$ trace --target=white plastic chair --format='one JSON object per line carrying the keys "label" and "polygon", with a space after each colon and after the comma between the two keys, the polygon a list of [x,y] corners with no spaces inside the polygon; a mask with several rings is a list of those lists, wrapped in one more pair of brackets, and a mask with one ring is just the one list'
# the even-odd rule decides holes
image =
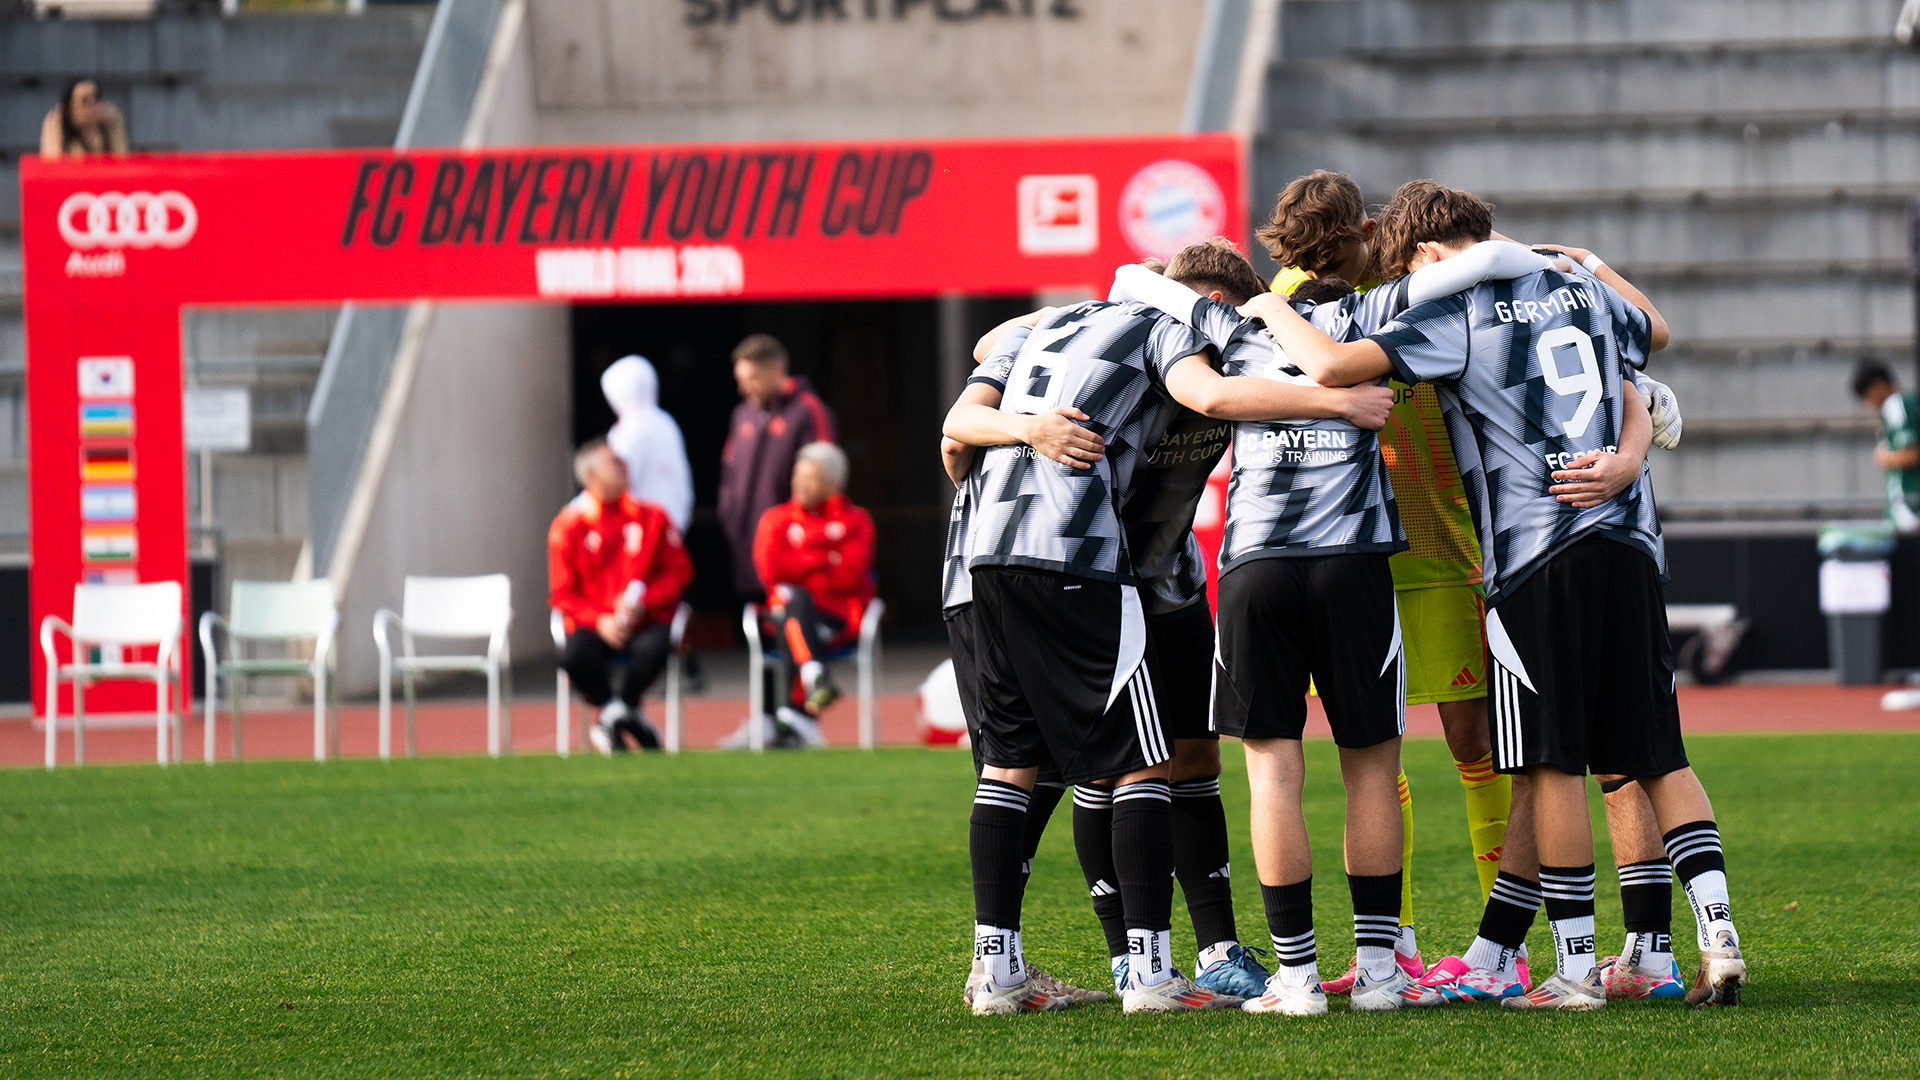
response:
{"label": "white plastic chair", "polygon": [[[692,612],[690,604],[683,603],[678,606],[670,627],[670,651],[666,677],[666,724],[664,748],[668,753],[678,753],[682,747],[683,715],[682,694],[685,660],[683,646],[685,634]],[[558,667],[556,679],[556,743],[558,756],[565,757],[570,753],[573,708],[570,679],[564,667]],[[556,609],[550,611],[550,629],[558,658],[564,655],[566,642],[565,617]],[[582,718],[583,741],[586,721]]]}
{"label": "white plastic chair", "polygon": [[[878,661],[880,625],[885,606],[878,597],[869,601],[863,612],[856,645],[820,656],[823,661],[843,660],[853,655],[858,662],[859,747],[872,750],[877,742],[874,684]],[[749,681],[750,711],[747,748],[756,752],[764,749],[766,724],[763,719],[767,712],[765,705],[764,674],[769,653],[763,643],[760,626],[762,609],[759,604],[747,604],[743,612],[742,625],[749,644]]]}
{"label": "white plastic chair", "polygon": [[[422,671],[475,671],[488,675],[488,754],[494,758],[511,748],[511,678],[508,633],[512,617],[510,580],[504,573],[474,577],[446,578],[409,576],[405,579],[402,614],[383,608],[374,616],[373,631],[380,657],[379,708],[379,753],[383,761],[391,757],[391,684],[395,668],[404,679],[407,756],[415,756],[415,676]],[[488,639],[485,654],[416,655],[415,636],[452,639]],[[389,625],[399,628],[403,653],[395,658],[389,636]]]}
{"label": "white plastic chair", "polygon": [[[338,702],[329,695],[335,684],[329,680],[338,615],[335,592],[330,580],[320,579],[301,583],[239,580],[232,583],[228,618],[209,611],[202,614],[198,629],[205,669],[204,761],[214,764],[218,679],[225,676],[231,717],[232,758],[242,759],[241,690],[244,679],[261,676],[310,676],[314,683],[314,760],[323,762],[338,754],[338,727],[328,722]],[[314,639],[314,657],[248,658],[243,655],[243,641],[288,641]],[[224,665],[219,662],[213,637],[216,627],[227,632],[229,655]]]}
{"label": "white plastic chair", "polygon": [[[73,682],[75,700],[74,765],[84,766],[84,691],[90,683],[109,681],[153,681],[156,689],[156,759],[161,766],[170,762],[170,732],[173,759],[180,757],[180,720],[173,708],[173,688],[184,689],[179,668],[183,594],[178,581],[136,585],[84,584],[75,585],[72,623],[48,614],[40,626],[40,642],[47,665],[45,767],[55,769],[59,687],[62,682]],[[121,657],[125,646],[158,646],[153,662],[125,662]],[[55,634],[64,634],[72,642],[74,661],[64,664],[58,663]],[[101,658],[97,663],[84,659],[89,646],[100,646]]]}

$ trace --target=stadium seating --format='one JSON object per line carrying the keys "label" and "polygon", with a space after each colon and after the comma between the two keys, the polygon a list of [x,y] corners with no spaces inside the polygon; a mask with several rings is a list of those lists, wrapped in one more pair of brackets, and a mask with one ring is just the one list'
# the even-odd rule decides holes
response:
{"label": "stadium seating", "polygon": [[[862,749],[873,749],[877,739],[874,681],[878,662],[880,622],[885,609],[885,603],[877,597],[869,601],[863,613],[856,645],[820,657],[828,661],[856,658],[858,664],[859,744]],[[763,644],[761,629],[762,607],[757,604],[747,604],[743,612],[742,625],[748,641],[749,671],[748,676],[750,701],[747,748],[756,752],[764,749],[766,724],[755,721],[767,714],[764,685],[766,661],[772,653]]]}
{"label": "stadium seating", "polygon": [[[111,681],[153,681],[156,691],[156,758],[162,766],[181,757],[180,719],[173,707],[173,690],[184,689],[180,668],[183,595],[179,581],[133,585],[85,584],[75,585],[72,623],[48,614],[40,626],[40,642],[47,665],[45,767],[55,769],[59,684],[70,681],[75,686],[74,765],[85,764],[84,689],[92,683]],[[128,646],[157,646],[153,661],[128,662],[121,651]],[[73,643],[74,661],[64,664],[58,662],[54,635],[63,633]],[[92,645],[101,649],[98,661],[84,658]]]}
{"label": "stadium seating", "polygon": [[[680,603],[670,626],[670,654],[666,676],[666,726],[664,734],[664,750],[676,754],[682,747],[683,719],[682,693],[685,661],[685,633],[692,614],[691,605]],[[573,714],[570,679],[563,666],[556,670],[556,749],[559,756],[569,756]],[[566,640],[565,619],[557,609],[550,612],[550,626],[557,658],[564,654]]]}
{"label": "stadium seating", "polygon": [[[213,764],[219,678],[226,677],[231,719],[232,758],[242,759],[241,688],[245,678],[261,676],[311,676],[314,686],[314,760],[325,761],[329,755],[338,756],[338,731],[328,720],[337,705],[337,683],[328,679],[334,660],[333,643],[338,621],[335,591],[330,580],[322,579],[300,582],[233,581],[226,619],[209,610],[201,616],[198,630],[204,657],[205,687],[204,757],[207,764]],[[313,657],[245,657],[243,642],[287,642],[313,639]],[[219,661],[213,637],[216,628],[226,631],[229,655],[224,665]]]}
{"label": "stadium seating", "polygon": [[[512,617],[510,580],[504,573],[484,576],[449,578],[411,576],[405,578],[402,613],[382,608],[374,616],[373,631],[379,655],[379,754],[383,761],[391,758],[391,685],[396,668],[404,682],[407,756],[415,756],[415,678],[420,672],[469,671],[486,673],[488,681],[488,754],[494,758],[511,748],[511,666],[508,635]],[[417,655],[415,636],[441,639],[488,639],[485,654]],[[400,631],[402,654],[394,657],[389,627]]]}

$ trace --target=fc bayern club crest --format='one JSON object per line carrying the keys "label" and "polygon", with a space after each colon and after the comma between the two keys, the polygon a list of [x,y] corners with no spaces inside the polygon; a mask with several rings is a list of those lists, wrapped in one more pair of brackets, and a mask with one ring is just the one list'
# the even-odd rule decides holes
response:
{"label": "fc bayern club crest", "polygon": [[1122,231],[1131,246],[1141,255],[1168,258],[1186,246],[1218,236],[1226,221],[1226,202],[1219,186],[1209,173],[1188,161],[1169,158],[1144,167],[1127,183],[1117,205]]}

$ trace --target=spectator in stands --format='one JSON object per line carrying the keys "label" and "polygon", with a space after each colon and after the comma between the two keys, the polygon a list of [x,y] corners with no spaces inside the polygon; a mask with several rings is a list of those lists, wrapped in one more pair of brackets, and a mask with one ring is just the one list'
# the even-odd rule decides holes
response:
{"label": "spectator in stands", "polygon": [[813,442],[800,449],[792,469],[790,501],[767,510],[758,523],[753,548],[754,564],[767,587],[764,632],[778,644],[780,658],[766,701],[781,702],[774,714],[776,737],[796,735],[807,745],[822,745],[816,717],[840,695],[819,656],[856,639],[865,608],[876,592],[871,572],[875,531],[868,512],[849,503],[843,494],[849,468],[846,454],[831,442]]}
{"label": "spectator in stands", "polygon": [[640,355],[629,355],[613,363],[602,375],[600,388],[619,420],[607,434],[607,442],[627,466],[631,493],[639,502],[655,504],[666,511],[677,529],[684,533],[689,524],[693,506],[692,478],[681,431],[675,420],[658,406],[658,376],[652,364]]}
{"label": "spectator in stands", "polygon": [[101,98],[98,83],[90,78],[77,78],[66,84],[60,103],[44,118],[40,142],[41,157],[49,161],[68,157],[81,159],[108,154],[123,157],[129,150],[124,118],[115,106]]}
{"label": "spectator in stands", "polygon": [[1884,470],[1888,515],[1900,532],[1920,531],[1920,433],[1915,394],[1901,391],[1892,371],[1880,360],[1870,357],[1859,360],[1852,377],[1852,390],[1865,407],[1879,418],[1879,440],[1874,451],[1875,464]]}
{"label": "spectator in stands", "polygon": [[[628,750],[628,740],[645,749],[659,749],[660,735],[641,710],[641,697],[662,671],[670,656],[670,626],[683,592],[693,578],[693,565],[666,510],[629,494],[626,467],[604,439],[594,439],[576,451],[573,469],[584,490],[554,519],[548,538],[551,606],[563,614],[568,635],[561,662],[579,693],[600,712],[597,723],[589,730],[589,739],[602,754]],[[626,668],[616,697],[612,678],[616,665]]]}
{"label": "spectator in stands", "polygon": [[758,600],[767,585],[756,576],[753,559],[756,528],[768,509],[788,502],[797,450],[813,442],[835,442],[837,433],[833,414],[813,391],[805,378],[789,376],[787,350],[771,335],[753,334],[743,340],[733,351],[733,372],[742,400],[733,412],[724,451],[717,510],[732,552],[735,586],[743,601]]}

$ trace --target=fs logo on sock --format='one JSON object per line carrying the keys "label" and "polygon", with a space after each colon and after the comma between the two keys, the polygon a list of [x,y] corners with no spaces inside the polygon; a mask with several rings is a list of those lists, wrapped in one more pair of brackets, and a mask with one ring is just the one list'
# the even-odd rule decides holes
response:
{"label": "fs logo on sock", "polygon": [[1595,937],[1590,935],[1565,939],[1565,950],[1568,955],[1593,955],[1596,951]]}
{"label": "fs logo on sock", "polygon": [[1704,905],[1705,921],[1731,921],[1730,907],[1726,904],[1715,902]]}
{"label": "fs logo on sock", "polygon": [[995,935],[976,939],[976,958],[1004,955],[1008,949],[1005,935]]}
{"label": "fs logo on sock", "polygon": [[1146,944],[1142,939],[1136,938],[1130,938],[1128,945],[1129,953],[1133,955],[1144,955],[1146,951]]}
{"label": "fs logo on sock", "polygon": [[1670,935],[1665,933],[1655,933],[1653,941],[1653,951],[1659,953],[1672,953],[1672,939]]}

